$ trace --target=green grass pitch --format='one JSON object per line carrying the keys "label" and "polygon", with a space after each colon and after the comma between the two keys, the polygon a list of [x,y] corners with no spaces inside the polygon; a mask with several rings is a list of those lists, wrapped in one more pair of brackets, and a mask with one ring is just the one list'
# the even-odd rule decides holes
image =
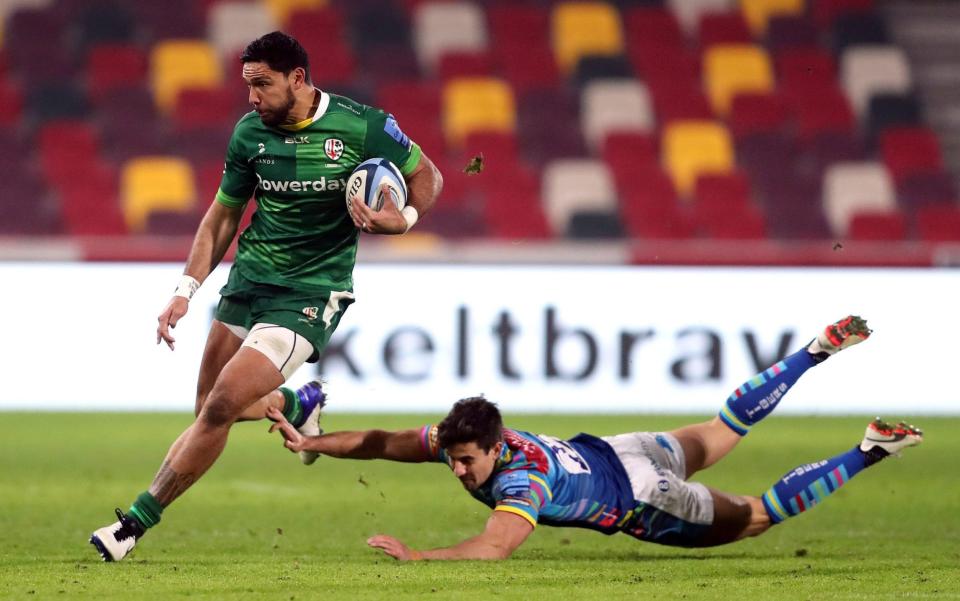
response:
{"label": "green grass pitch", "polygon": [[[926,443],[861,474],[818,507],[752,540],[706,550],[672,549],[582,530],[542,527],[506,562],[441,562],[401,564],[366,547],[364,538],[378,532],[393,534],[418,549],[453,543],[480,531],[490,510],[468,496],[444,466],[322,459],[308,469],[281,446],[278,435],[266,435],[266,422],[235,426],[225,453],[211,471],[164,514],[163,523],[142,540],[128,561],[104,565],[86,540],[93,529],[112,521],[114,505],[126,509],[135,495],[145,489],[170,443],[192,419],[184,414],[0,414],[0,599],[349,599],[863,599],[960,599],[960,418],[916,419],[925,430]],[[757,426],[732,455],[697,479],[732,492],[759,494],[790,468],[844,451],[858,441],[869,418],[798,418],[774,416]],[[596,434],[673,428],[693,420],[689,417],[639,416],[522,416],[507,420],[510,426],[567,437],[581,430]],[[418,426],[439,416],[332,415],[325,419],[326,429],[398,428]]]}

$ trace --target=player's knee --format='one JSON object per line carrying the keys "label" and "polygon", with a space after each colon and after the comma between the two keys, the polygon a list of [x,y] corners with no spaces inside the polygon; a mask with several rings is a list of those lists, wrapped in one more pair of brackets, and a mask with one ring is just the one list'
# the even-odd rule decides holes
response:
{"label": "player's knee", "polygon": [[240,413],[236,408],[236,403],[232,402],[229,394],[221,393],[217,395],[216,391],[207,398],[202,407],[198,407],[197,420],[202,426],[213,429],[226,427],[230,425],[238,419]]}

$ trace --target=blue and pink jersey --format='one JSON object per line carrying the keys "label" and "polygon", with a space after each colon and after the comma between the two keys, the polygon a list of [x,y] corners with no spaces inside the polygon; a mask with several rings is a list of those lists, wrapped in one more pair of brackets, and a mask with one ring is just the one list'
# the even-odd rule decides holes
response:
{"label": "blue and pink jersey", "polygon": [[[629,522],[637,505],[624,468],[611,447],[604,440],[582,433],[569,440],[504,428],[504,446],[491,478],[472,495],[496,511],[506,511],[524,517],[535,527],[538,522],[546,525],[584,527],[611,534],[618,531]],[[437,425],[427,425],[421,431],[421,439],[425,451],[432,460],[450,465],[447,455],[437,442]]]}

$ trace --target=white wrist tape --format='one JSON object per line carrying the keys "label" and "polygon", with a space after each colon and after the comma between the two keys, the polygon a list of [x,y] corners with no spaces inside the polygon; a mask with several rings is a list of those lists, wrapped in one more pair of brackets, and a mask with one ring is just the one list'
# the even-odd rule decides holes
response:
{"label": "white wrist tape", "polygon": [[406,222],[406,228],[405,232],[408,231],[415,225],[419,218],[419,214],[417,210],[413,206],[407,205],[401,210],[401,214]]}
{"label": "white wrist tape", "polygon": [[182,277],[180,282],[174,293],[175,296],[180,296],[185,298],[189,301],[199,288],[200,284],[196,279],[191,276],[184,274]]}

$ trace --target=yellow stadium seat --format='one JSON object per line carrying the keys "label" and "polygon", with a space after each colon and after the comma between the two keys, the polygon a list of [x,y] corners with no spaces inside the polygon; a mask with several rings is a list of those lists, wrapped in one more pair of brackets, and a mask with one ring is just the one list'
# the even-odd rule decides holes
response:
{"label": "yellow stadium seat", "polygon": [[309,10],[325,8],[328,4],[328,0],[264,0],[275,21],[285,27],[290,16],[294,12],[298,10]]}
{"label": "yellow stadium seat", "polygon": [[202,40],[167,40],[157,43],[153,48],[150,59],[151,79],[155,102],[160,110],[168,112],[174,107],[177,95],[184,88],[216,88],[223,82],[223,73],[219,57],[213,46]]}
{"label": "yellow stadium seat", "polygon": [[772,92],[774,88],[774,78],[770,59],[766,51],[757,46],[745,44],[717,44],[707,49],[705,53],[703,74],[705,86],[714,112],[721,116],[727,116],[731,107],[733,99],[737,94],[757,92],[764,93]]}
{"label": "yellow stadium seat", "polygon": [[143,231],[150,213],[156,210],[185,211],[191,210],[196,200],[196,194],[193,171],[189,163],[181,158],[169,156],[150,156],[131,159],[124,164],[121,179],[121,191],[123,212],[129,229],[134,232]]}
{"label": "yellow stadium seat", "polygon": [[758,37],[765,35],[769,19],[776,16],[801,15],[805,13],[805,0],[740,0],[741,10],[754,35]]}
{"label": "yellow stadium seat", "polygon": [[443,124],[448,144],[457,148],[468,134],[478,131],[513,132],[516,126],[516,111],[513,93],[508,84],[499,79],[479,77],[475,78],[456,78],[449,81],[443,88]]}
{"label": "yellow stadium seat", "polygon": [[554,53],[557,63],[563,72],[568,73],[575,68],[580,58],[590,55],[619,55],[624,53],[624,46],[621,20],[618,12],[612,5],[601,2],[564,2],[555,6],[552,15],[552,36]]}
{"label": "yellow stadium seat", "polygon": [[718,122],[711,121],[679,120],[668,123],[665,128],[662,142],[663,162],[671,176],[677,189],[681,194],[689,196],[693,190],[698,176],[707,173],[730,173],[735,167],[734,152],[731,137],[726,127]]}

